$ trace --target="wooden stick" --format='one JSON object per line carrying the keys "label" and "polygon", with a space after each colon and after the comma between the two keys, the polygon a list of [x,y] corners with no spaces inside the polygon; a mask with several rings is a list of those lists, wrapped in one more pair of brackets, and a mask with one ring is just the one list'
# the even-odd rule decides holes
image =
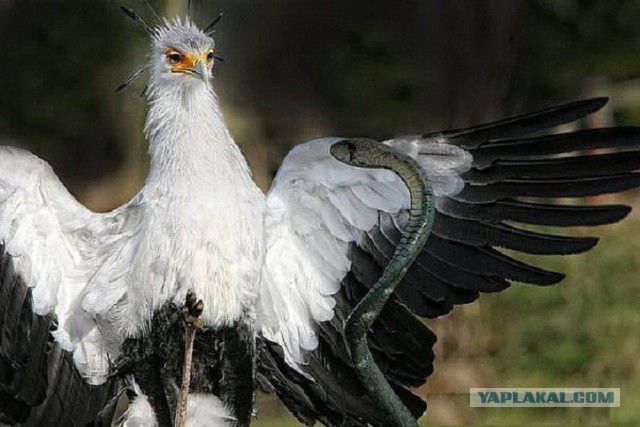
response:
{"label": "wooden stick", "polygon": [[197,325],[188,323],[185,326],[185,349],[184,360],[180,393],[176,411],[175,424],[176,427],[185,427],[188,397],[190,386],[190,380],[192,365],[192,355]]}

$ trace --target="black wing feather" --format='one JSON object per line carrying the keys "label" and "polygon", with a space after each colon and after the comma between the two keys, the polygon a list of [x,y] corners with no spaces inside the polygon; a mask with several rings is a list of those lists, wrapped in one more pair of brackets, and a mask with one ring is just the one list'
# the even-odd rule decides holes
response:
{"label": "black wing feather", "polygon": [[573,198],[586,197],[623,191],[635,188],[640,185],[640,173],[623,174],[598,177],[590,177],[559,179],[521,180],[510,179],[489,185],[467,185],[461,192],[452,198],[477,203],[495,202],[499,200],[517,197],[546,198]]}
{"label": "black wing feather", "polygon": [[465,174],[464,178],[467,182],[484,185],[498,182],[508,179],[539,179],[560,178],[560,179],[603,176],[622,174],[640,170],[640,153],[632,151],[608,154],[553,158],[549,159],[507,160],[496,161],[491,167],[480,170],[475,168]]}
{"label": "black wing feather", "polygon": [[515,228],[503,223],[492,224],[469,220],[456,219],[441,214],[436,216],[432,233],[444,239],[474,246],[496,246],[532,254],[571,254],[584,252],[592,248],[597,242],[597,238],[585,237],[571,237],[543,234]]}
{"label": "black wing feather", "polygon": [[[621,149],[637,146],[640,135],[640,129],[636,127],[622,127],[618,128],[603,128],[584,130],[568,133],[562,133],[528,138],[499,140],[489,139],[483,144],[471,150],[473,157],[473,164],[475,168],[482,169],[492,165],[496,160],[517,159],[538,156],[560,155],[588,150],[605,149]],[[457,143],[453,139],[451,143]]]}
{"label": "black wing feather", "polygon": [[556,126],[572,122],[587,116],[601,109],[607,102],[608,98],[597,98],[573,102],[539,111],[486,124],[461,129],[427,134],[426,137],[441,135],[445,136],[455,144],[465,148],[474,148],[488,140],[528,134],[547,130]]}
{"label": "black wing feather", "polygon": [[619,221],[628,215],[631,208],[624,205],[561,205],[534,203],[510,199],[506,199],[491,203],[473,203],[447,198],[438,201],[438,211],[445,215],[455,218],[481,221],[485,223],[496,223],[504,221],[512,221],[535,225],[558,226],[593,226],[613,223]]}

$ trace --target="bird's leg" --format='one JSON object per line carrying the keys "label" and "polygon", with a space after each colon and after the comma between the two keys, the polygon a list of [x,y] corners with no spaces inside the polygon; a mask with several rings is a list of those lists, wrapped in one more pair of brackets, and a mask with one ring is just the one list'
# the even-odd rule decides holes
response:
{"label": "bird's leg", "polygon": [[175,420],[175,427],[185,427],[188,396],[190,387],[193,348],[196,330],[202,326],[202,322],[200,318],[204,308],[204,304],[202,300],[197,300],[196,294],[192,291],[189,291],[186,296],[185,304],[182,308],[182,312],[185,330],[185,347],[183,365],[182,379],[179,398],[177,404]]}

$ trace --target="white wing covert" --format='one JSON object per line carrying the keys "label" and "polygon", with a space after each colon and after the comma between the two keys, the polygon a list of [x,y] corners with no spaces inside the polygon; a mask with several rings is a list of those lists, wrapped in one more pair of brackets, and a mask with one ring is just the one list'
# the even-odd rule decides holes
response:
{"label": "white wing covert", "polygon": [[[66,189],[46,162],[30,153],[21,149],[12,147],[0,147],[0,237],[5,251],[11,258],[16,271],[31,291],[35,312],[39,315],[55,314],[58,327],[54,334],[58,342],[67,350],[76,350],[76,361],[79,367],[90,362],[82,358],[96,354],[97,348],[85,348],[100,345],[97,330],[78,343],[71,342],[66,326],[66,320],[75,301],[85,288],[94,274],[112,252],[115,246],[121,244],[123,216],[120,210],[105,214],[95,214],[77,201]],[[87,376],[96,368],[87,366]]]}
{"label": "white wing covert", "polygon": [[[76,299],[85,289],[91,278],[122,238],[122,211],[97,215],[84,207],[68,192],[47,163],[28,152],[18,148],[0,146],[0,239],[2,246],[0,273],[2,279],[0,321],[2,332],[0,339],[0,362],[10,374],[2,382],[4,404],[0,411],[16,422],[40,422],[56,420],[63,424],[96,413],[109,395],[111,385],[91,386],[106,382],[109,367],[106,345],[96,325],[88,318],[84,336],[73,338],[69,328],[69,317]],[[52,335],[59,346],[52,346]],[[67,402],[60,394],[68,396]]]}
{"label": "white wing covert", "polygon": [[94,257],[96,230],[96,215],[77,202],[67,191],[46,162],[31,154],[18,148],[0,147],[0,156],[0,237],[17,270],[32,290],[36,312],[42,316],[54,311],[58,317],[64,317],[74,297],[78,295],[86,283],[90,268],[85,264],[90,261],[99,262]]}

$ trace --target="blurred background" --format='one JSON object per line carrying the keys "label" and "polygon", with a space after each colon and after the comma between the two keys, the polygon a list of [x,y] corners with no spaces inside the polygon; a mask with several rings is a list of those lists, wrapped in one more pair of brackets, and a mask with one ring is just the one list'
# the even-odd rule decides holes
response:
{"label": "blurred background", "polygon": [[[260,186],[265,190],[290,146],[308,139],[329,135],[387,137],[468,125],[583,97],[605,95],[612,99],[604,111],[575,127],[640,124],[640,0],[407,0],[395,1],[349,0],[194,0],[193,19],[206,26],[220,11],[225,14],[216,34],[217,47],[226,62],[217,64],[214,83],[233,134],[247,156]],[[428,399],[429,409],[422,422],[431,425],[638,425],[640,418],[640,220],[635,210],[624,223],[595,230],[603,238],[595,250],[585,255],[555,259],[537,258],[538,264],[565,272],[569,278],[551,290],[521,285],[499,295],[485,295],[479,302],[457,309],[447,317],[428,322],[438,336],[436,370],[420,393]],[[121,3],[134,8],[153,23],[151,15],[138,0],[41,0],[0,0],[0,143],[24,146],[50,162],[72,192],[93,210],[106,211],[128,200],[142,186],[148,166],[142,128],[145,114],[144,77],[117,95],[113,90],[144,64],[149,41],[117,8]],[[621,387],[622,407],[609,410],[573,408],[535,409],[511,408],[488,409],[468,408],[468,387],[571,387]],[[258,426],[285,426],[297,424],[273,398],[260,396]],[[150,0],[166,17],[185,14],[186,0]],[[638,193],[630,192],[607,199],[638,206]],[[579,228],[578,235],[595,232]]]}

